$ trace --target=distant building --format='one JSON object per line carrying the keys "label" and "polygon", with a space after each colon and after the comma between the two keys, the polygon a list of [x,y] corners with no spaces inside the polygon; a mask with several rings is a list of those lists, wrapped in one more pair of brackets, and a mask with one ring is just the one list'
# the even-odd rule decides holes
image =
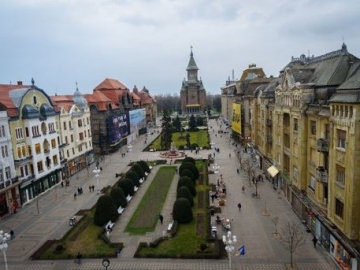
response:
{"label": "distant building", "polygon": [[146,110],[146,119],[147,123],[151,125],[155,125],[156,121],[157,111],[157,103],[155,99],[150,93],[148,89],[144,86],[142,90],[140,91],[138,90],[136,86],[134,86],[133,91],[132,93],[136,94],[137,97],[139,97],[139,107],[147,109]]}
{"label": "distant building", "polygon": [[198,71],[199,69],[196,64],[193,55],[192,49],[191,47],[190,59],[186,70],[187,72],[187,80],[184,78],[181,89],[180,94],[181,109],[183,114],[193,114],[202,113],[206,108],[206,91],[204,87],[201,79],[202,78],[198,79]]}

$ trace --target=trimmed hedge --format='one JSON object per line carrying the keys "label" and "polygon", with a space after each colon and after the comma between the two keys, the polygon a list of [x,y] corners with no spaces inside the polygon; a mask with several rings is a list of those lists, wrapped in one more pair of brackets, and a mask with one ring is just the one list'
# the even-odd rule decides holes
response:
{"label": "trimmed hedge", "polygon": [[100,196],[96,204],[96,207],[94,215],[94,224],[98,225],[99,226],[104,226],[110,219],[113,223],[114,222],[116,221],[119,215],[117,211],[117,208],[111,196],[109,195],[103,195],[101,196]]}
{"label": "trimmed hedge", "polygon": [[173,215],[173,219],[177,221],[179,223],[188,223],[192,221],[193,220],[193,216],[192,209],[189,202],[186,198],[178,198],[174,203],[173,208],[173,212],[172,210]]}

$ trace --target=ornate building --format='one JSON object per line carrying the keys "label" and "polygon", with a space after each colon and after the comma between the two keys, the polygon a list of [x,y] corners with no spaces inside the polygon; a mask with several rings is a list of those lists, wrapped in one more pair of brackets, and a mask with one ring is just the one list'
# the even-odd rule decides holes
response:
{"label": "ornate building", "polygon": [[136,94],[137,98],[138,96],[140,100],[139,102],[139,106],[146,109],[146,120],[149,125],[155,125],[156,121],[157,111],[157,104],[155,99],[150,93],[148,89],[146,89],[145,85],[141,91],[138,90],[136,86],[134,86],[133,91],[132,93]]}
{"label": "ornate building", "polygon": [[90,110],[86,100],[77,88],[74,95],[56,95],[51,97],[56,109],[60,114],[59,124],[61,132],[60,141],[60,159],[62,166],[63,179],[66,179],[85,168],[94,161],[92,142],[90,115]]}
{"label": "ornate building", "polygon": [[204,110],[206,110],[206,91],[203,85],[201,78],[198,80],[198,71],[199,69],[196,64],[193,56],[192,47],[191,48],[190,59],[186,70],[187,72],[187,80],[185,79],[183,80],[181,89],[180,94],[180,100],[182,113],[186,114],[190,114],[203,113]]}
{"label": "ornate building", "polygon": [[330,253],[343,269],[358,269],[357,262],[360,258],[360,195],[360,143],[360,69],[360,59],[349,53],[344,43],[341,49],[316,57],[307,57],[303,54],[298,58],[292,58],[290,63],[280,72],[280,78],[276,79],[266,86],[259,87],[251,103],[252,141],[256,148],[256,153],[259,157],[260,167],[267,171],[275,189],[282,193],[291,204],[294,211],[309,229],[318,239],[324,249]]}

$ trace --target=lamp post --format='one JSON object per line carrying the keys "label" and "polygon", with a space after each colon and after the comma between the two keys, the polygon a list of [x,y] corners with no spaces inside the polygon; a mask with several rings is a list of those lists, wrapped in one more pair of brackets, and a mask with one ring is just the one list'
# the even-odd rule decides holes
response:
{"label": "lamp post", "polygon": [[229,267],[231,270],[231,254],[234,250],[234,245],[237,241],[237,239],[235,235],[232,235],[231,231],[228,231],[226,235],[223,235],[222,239],[224,244],[225,244],[225,249],[228,254],[229,263]]}
{"label": "lamp post", "polygon": [[5,270],[8,270],[7,259],[6,255],[6,251],[8,247],[8,244],[5,242],[10,239],[10,234],[8,233],[4,233],[1,229],[0,231],[0,251],[2,251],[4,255]]}
{"label": "lamp post", "polygon": [[99,182],[100,172],[101,172],[100,168],[96,167],[95,168],[93,171],[93,172],[95,175],[97,182],[97,194],[100,194],[100,187]]}

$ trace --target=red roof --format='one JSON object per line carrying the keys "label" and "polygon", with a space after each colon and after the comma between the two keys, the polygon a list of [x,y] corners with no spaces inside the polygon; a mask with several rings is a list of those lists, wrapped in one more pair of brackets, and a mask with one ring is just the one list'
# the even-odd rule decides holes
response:
{"label": "red roof", "polygon": [[117,80],[115,79],[106,78],[104,81],[94,88],[94,93],[96,92],[100,92],[110,99],[112,101],[117,105],[119,105],[119,101],[124,94],[129,93],[130,93],[129,89],[123,84]]}
{"label": "red roof", "polygon": [[72,95],[55,95],[50,97],[54,105],[55,112],[56,111],[60,111],[60,108],[63,107],[68,113],[69,111],[73,105],[74,104],[73,97]]}
{"label": "red roof", "polygon": [[18,85],[7,84],[0,84],[0,103],[2,103],[7,109],[7,113],[9,117],[13,117],[18,116],[18,109],[9,96],[9,92],[12,90],[17,89],[27,89],[31,87],[27,85],[17,84]]}
{"label": "red roof", "polygon": [[83,95],[87,101],[90,108],[91,105],[95,105],[99,111],[104,111],[108,110],[108,105],[110,104],[112,109],[117,109],[118,107],[115,103],[100,91],[94,91],[93,94],[85,94]]}

